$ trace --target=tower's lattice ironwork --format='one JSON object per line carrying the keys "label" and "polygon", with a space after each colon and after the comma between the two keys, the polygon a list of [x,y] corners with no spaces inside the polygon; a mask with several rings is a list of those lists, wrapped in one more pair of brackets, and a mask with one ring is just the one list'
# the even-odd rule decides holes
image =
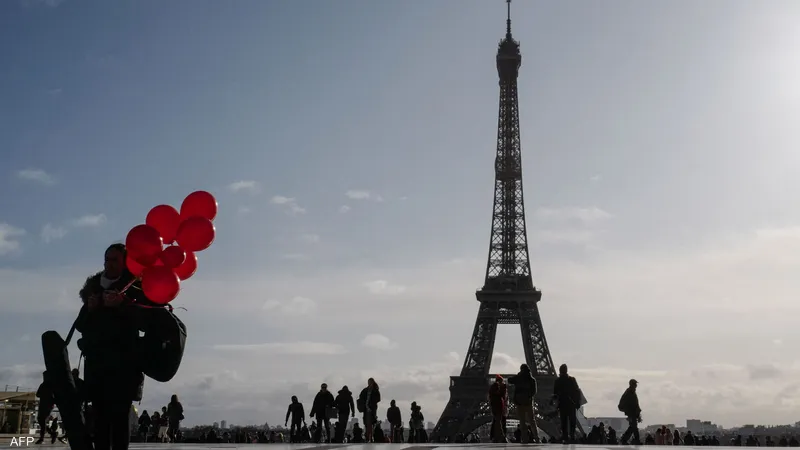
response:
{"label": "tower's lattice ironwork", "polygon": [[[507,0],[508,14],[506,35],[499,45],[496,60],[500,89],[496,156],[495,163],[495,185],[491,235],[484,286],[475,293],[480,305],[471,340],[460,375],[451,377],[450,389],[451,397],[431,436],[435,440],[448,439],[452,441],[458,434],[467,434],[492,420],[487,399],[488,386],[494,376],[489,373],[496,336],[497,326],[503,324],[519,324],[521,331],[525,360],[535,374],[540,387],[535,399],[538,427],[551,436],[561,436],[552,414],[542,414],[552,410],[549,403],[556,374],[543,329],[537,304],[541,298],[541,293],[533,284],[530,267],[523,196],[521,150],[517,81],[521,60],[520,45],[511,35],[510,0]],[[509,412],[510,418],[517,418],[512,405]]]}

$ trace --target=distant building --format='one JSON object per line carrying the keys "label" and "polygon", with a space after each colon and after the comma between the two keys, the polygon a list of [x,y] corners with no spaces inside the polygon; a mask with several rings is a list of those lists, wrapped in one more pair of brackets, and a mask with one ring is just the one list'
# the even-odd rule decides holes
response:
{"label": "distant building", "polygon": [[220,428],[222,429],[226,429],[227,427],[227,422],[226,420],[222,420],[220,423]]}
{"label": "distant building", "polygon": [[610,427],[618,431],[622,430],[626,430],[628,426],[627,419],[624,417],[586,417],[588,428],[591,429],[591,427],[599,425],[602,421],[605,427]]}
{"label": "distant building", "polygon": [[219,424],[220,426],[219,422],[214,422],[212,426],[212,428],[217,429],[219,429]]}
{"label": "distant building", "polygon": [[696,419],[687,419],[686,424],[686,428],[694,434],[702,435],[716,432],[720,431],[720,427],[718,425],[714,424],[709,421],[704,421]]}

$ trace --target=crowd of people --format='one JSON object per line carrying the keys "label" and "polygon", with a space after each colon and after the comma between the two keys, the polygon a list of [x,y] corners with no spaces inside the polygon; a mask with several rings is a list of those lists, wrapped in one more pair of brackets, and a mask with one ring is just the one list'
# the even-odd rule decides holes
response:
{"label": "crowd of people", "polygon": [[182,405],[178,399],[178,395],[172,395],[171,399],[167,406],[163,406],[160,411],[154,411],[151,416],[147,410],[143,410],[138,419],[137,427],[132,436],[132,440],[143,442],[152,442],[173,443],[180,442],[182,438],[182,434],[180,428],[180,424],[184,419],[184,410]]}
{"label": "crowd of people", "polygon": [[[488,399],[492,417],[490,436],[491,440],[496,443],[516,441],[522,443],[539,443],[543,441],[539,435],[536,420],[534,400],[538,390],[538,384],[528,364],[522,364],[519,373],[506,380],[500,375],[496,376],[488,391]],[[560,441],[564,443],[576,443],[577,411],[585,402],[583,394],[575,378],[569,375],[567,364],[562,364],[559,369],[559,377],[555,380],[550,403],[556,407],[561,431]],[[626,406],[633,418],[629,417],[636,434],[635,440],[638,440],[638,428],[636,424],[641,421],[634,385],[633,386],[633,397],[628,396],[627,402],[636,401]],[[517,436],[509,435],[507,428],[507,420],[511,403],[515,408],[519,424],[516,431]],[[459,435],[455,437],[455,442],[468,442],[475,437]],[[509,399],[508,384],[514,385],[513,396]]]}
{"label": "crowd of people", "polygon": [[[408,434],[406,439],[401,411],[394,400],[390,400],[390,405],[387,409],[386,419],[390,427],[389,435],[385,435],[377,413],[381,398],[379,386],[373,378],[369,378],[366,385],[356,398],[346,385],[339,389],[335,398],[326,383],[322,383],[319,391],[315,396],[308,417],[314,421],[309,428],[306,423],[306,413],[303,405],[296,396],[292,397],[286,413],[284,426],[289,427],[289,441],[294,443],[305,442],[345,443],[396,442],[427,442],[428,438],[424,426],[424,416],[419,405],[414,401],[411,406]],[[356,412],[360,413],[363,422],[363,428],[356,422],[348,434],[348,420],[355,417]],[[331,421],[336,418],[336,425],[332,435]]]}

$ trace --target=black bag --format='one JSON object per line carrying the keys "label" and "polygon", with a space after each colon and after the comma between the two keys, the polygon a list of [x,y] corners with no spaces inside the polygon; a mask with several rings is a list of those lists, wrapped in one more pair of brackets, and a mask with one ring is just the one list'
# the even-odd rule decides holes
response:
{"label": "black bag", "polygon": [[149,377],[160,382],[168,382],[175,376],[181,364],[187,335],[185,324],[168,308],[162,307],[154,308],[139,308],[137,320],[139,329],[145,334],[139,340],[139,360],[142,372]]}
{"label": "black bag", "polygon": [[71,450],[92,450],[93,446],[91,441],[88,437],[87,429],[82,412],[82,404],[75,381],[72,376],[67,347],[75,329],[74,324],[65,342],[56,331],[48,331],[42,334],[42,344],[43,354],[46,370],[44,374],[44,382],[48,384],[52,391],[61,417],[62,426],[67,436]]}

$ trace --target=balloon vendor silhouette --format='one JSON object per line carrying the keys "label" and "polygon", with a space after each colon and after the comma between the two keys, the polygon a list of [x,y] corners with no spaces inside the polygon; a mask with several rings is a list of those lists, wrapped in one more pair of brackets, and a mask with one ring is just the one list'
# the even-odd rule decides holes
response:
{"label": "balloon vendor silhouette", "polygon": [[[120,267],[124,259],[125,273],[118,277],[113,292],[103,286],[108,268],[88,278],[80,294],[85,303],[65,340],[55,331],[47,331],[41,336],[45,365],[44,381],[51,388],[72,450],[127,450],[129,440],[118,431],[127,427],[127,414],[133,401],[141,401],[145,376],[159,382],[167,382],[175,376],[181,364],[186,340],[186,325],[176,316],[170,303],[180,294],[181,283],[194,275],[198,266],[196,253],[208,248],[215,239],[214,220],[217,214],[218,205],[213,195],[205,191],[197,191],[187,195],[179,210],[164,204],[153,207],[146,216],[145,223],[133,227],[128,233],[124,244],[113,244],[106,252],[106,264],[109,252],[119,252]],[[101,394],[82,399],[71,370],[67,348],[76,329],[84,336],[77,343],[82,357],[86,357],[85,384],[98,386],[115,390],[116,378],[107,376],[104,361],[121,352],[128,354],[124,378],[138,379],[138,391],[124,395],[110,403]],[[103,430],[95,429],[91,435],[86,426],[89,409],[84,407],[87,401],[98,402],[98,409],[104,410],[102,421],[94,420],[95,428],[102,422]],[[106,333],[120,334],[119,326],[125,334],[129,327],[134,341],[131,346],[115,349],[114,339],[103,338]],[[99,307],[96,300],[107,297],[115,301]]]}

